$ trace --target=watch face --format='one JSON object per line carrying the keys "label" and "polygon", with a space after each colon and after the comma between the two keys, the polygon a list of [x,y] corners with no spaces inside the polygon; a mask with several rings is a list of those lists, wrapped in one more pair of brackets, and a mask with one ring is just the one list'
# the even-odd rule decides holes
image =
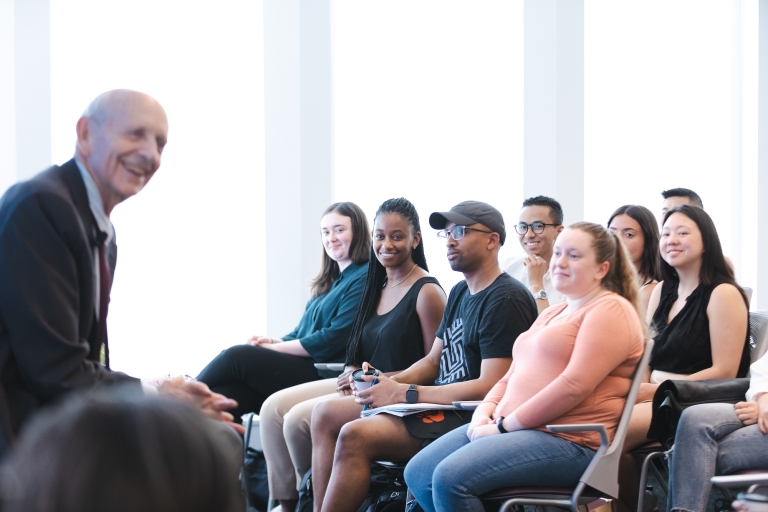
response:
{"label": "watch face", "polygon": [[411,385],[411,387],[407,390],[406,395],[406,399],[408,403],[417,403],[418,401],[418,392],[415,385]]}

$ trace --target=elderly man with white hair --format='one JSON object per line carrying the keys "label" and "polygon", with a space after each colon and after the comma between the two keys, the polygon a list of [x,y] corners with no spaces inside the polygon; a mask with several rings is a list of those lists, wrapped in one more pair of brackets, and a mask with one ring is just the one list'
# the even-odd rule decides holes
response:
{"label": "elderly man with white hair", "polygon": [[[29,180],[12,186],[0,199],[0,457],[7,451],[22,426],[36,410],[72,391],[119,382],[133,382],[139,387],[139,380],[110,369],[106,325],[109,297],[116,260],[115,232],[109,216],[117,204],[141,191],[159,168],[168,133],[168,120],[162,106],[149,95],[129,90],[114,90],[102,94],[91,103],[76,124],[77,140],[75,157],[62,165],[51,167]],[[211,417],[227,421],[233,419],[226,410],[234,406],[234,402],[212,392],[202,383],[175,381],[164,382],[157,390],[196,404]]]}

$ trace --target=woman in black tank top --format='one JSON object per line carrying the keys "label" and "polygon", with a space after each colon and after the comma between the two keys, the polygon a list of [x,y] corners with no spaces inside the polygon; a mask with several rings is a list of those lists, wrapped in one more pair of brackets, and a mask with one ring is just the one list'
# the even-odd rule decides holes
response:
{"label": "woman in black tank top", "polygon": [[261,435],[267,464],[270,494],[279,501],[283,510],[293,510],[296,498],[294,474],[298,482],[308,467],[308,461],[312,454],[312,440],[308,435],[311,413],[316,402],[337,398],[349,401],[356,410],[355,417],[359,417],[362,407],[354,404],[348,376],[366,360],[384,373],[394,373],[405,369],[425,356],[430,350],[445,307],[446,297],[437,280],[428,274],[418,215],[414,206],[404,198],[386,200],[376,213],[366,282],[348,343],[344,373],[332,383],[337,393],[328,395],[333,391],[328,380],[287,389],[272,395],[261,409]]}
{"label": "woman in black tank top", "polygon": [[652,415],[651,401],[658,384],[669,379],[701,380],[733,378],[746,375],[749,364],[748,302],[743,291],[736,283],[732,269],[726,263],[713,221],[701,208],[683,205],[666,212],[664,219],[660,244],[662,281],[654,290],[648,306],[647,319],[650,325],[650,334],[655,340],[646,380],[641,386],[628,430],[620,473],[621,500],[633,509],[637,499],[637,476],[630,450],[648,442],[647,433]]}
{"label": "woman in black tank top", "polygon": [[[421,237],[419,220],[414,206],[404,198],[386,200],[377,211],[374,221],[373,239],[368,274],[363,296],[347,347],[346,365],[349,372],[360,367],[365,360],[382,372],[402,371],[429,353],[440,319],[433,329],[426,324],[419,309],[419,299],[423,303],[434,302],[438,293],[441,300],[441,310],[445,305],[445,294],[439,287],[437,280],[429,275]],[[339,379],[339,388],[348,389],[349,383],[343,374]],[[429,284],[424,293],[420,293],[425,284]]]}

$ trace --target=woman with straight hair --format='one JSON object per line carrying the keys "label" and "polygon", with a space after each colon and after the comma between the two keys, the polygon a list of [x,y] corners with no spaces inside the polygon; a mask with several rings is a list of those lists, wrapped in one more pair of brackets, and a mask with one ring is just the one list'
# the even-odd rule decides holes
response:
{"label": "woman with straight hair", "polygon": [[639,301],[643,318],[653,291],[661,278],[661,269],[659,247],[659,240],[660,236],[656,220],[651,211],[641,205],[623,205],[613,212],[607,224],[608,228],[616,233],[625,245],[637,274],[637,283],[639,287]]}
{"label": "woman with straight hair", "polygon": [[299,324],[292,332],[280,338],[253,335],[245,345],[237,345],[223,351],[204,368],[197,378],[213,390],[237,401],[239,407],[230,411],[238,422],[242,414],[260,411],[264,400],[274,392],[299,384],[332,376],[337,373],[315,369],[314,363],[337,362],[343,358],[357,308],[362,295],[368,263],[368,253],[371,239],[367,218],[360,207],[350,202],[339,202],[329,206],[321,216],[320,233],[323,246],[321,270],[312,283],[311,295]]}
{"label": "woman with straight hair", "polygon": [[406,368],[430,351],[446,305],[446,296],[436,279],[428,274],[418,214],[413,204],[404,198],[385,200],[376,213],[366,282],[347,346],[345,371],[338,378],[303,384],[280,391],[269,397],[262,407],[260,428],[268,472],[270,496],[279,501],[284,512],[293,511],[298,496],[297,485],[311,466],[312,444],[310,432],[311,414],[315,404],[329,398],[351,394],[349,378],[351,373],[362,366],[363,361],[372,361],[381,372],[393,374]]}
{"label": "woman with straight hair", "polygon": [[667,212],[664,217],[660,244],[662,281],[655,287],[648,306],[647,317],[655,343],[644,382],[641,386],[629,425],[620,474],[621,502],[630,510],[636,509],[638,477],[636,464],[630,451],[648,442],[647,435],[652,416],[652,398],[659,384],[668,379],[684,380],[727,379],[745,376],[749,368],[748,299],[736,282],[731,268],[726,262],[714,223],[705,211],[697,207],[682,205]]}
{"label": "woman with straight hair", "polygon": [[436,440],[413,458],[406,467],[405,480],[424,511],[485,511],[479,496],[495,489],[508,486],[575,486],[601,444],[597,432],[551,433],[545,425],[604,423],[612,439],[619,422],[635,369],[643,353],[644,331],[638,312],[635,274],[624,247],[615,234],[596,224],[581,222],[567,227],[556,239],[549,270],[555,289],[567,298],[566,302],[552,306],[541,313],[530,329],[518,337],[513,347],[511,368],[476,409],[470,424],[459,428]]}

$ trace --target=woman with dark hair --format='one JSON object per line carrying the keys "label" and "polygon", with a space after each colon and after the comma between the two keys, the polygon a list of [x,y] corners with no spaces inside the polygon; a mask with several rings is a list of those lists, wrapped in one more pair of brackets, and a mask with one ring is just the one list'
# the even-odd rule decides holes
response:
{"label": "woman with dark hair", "polygon": [[640,388],[625,441],[620,484],[624,504],[631,509],[635,509],[637,486],[636,467],[630,451],[647,442],[647,434],[652,416],[651,400],[659,384],[668,379],[685,380],[725,379],[745,376],[749,367],[748,301],[725,260],[714,223],[704,210],[684,204],[669,211],[664,216],[660,245],[662,280],[652,294],[648,308],[647,317],[655,342],[645,380]]}
{"label": "woman with dark hair", "polygon": [[203,416],[199,411],[179,401],[161,397],[145,397],[138,387],[129,387],[72,396],[54,408],[41,412],[23,433],[3,472],[1,500],[6,512],[101,512],[107,510],[118,512],[238,512],[246,509],[238,479],[242,458],[236,447],[237,435]]}
{"label": "woman with dark hair", "polygon": [[285,388],[335,375],[324,370],[318,371],[313,363],[335,362],[343,358],[357,308],[362,296],[367,268],[368,253],[371,239],[367,219],[360,207],[350,202],[340,202],[329,206],[323,214],[320,223],[320,233],[323,246],[321,271],[312,283],[312,296],[298,325],[292,332],[280,338],[254,336],[244,345],[237,345],[223,351],[204,368],[197,378],[213,390],[237,401],[238,408],[230,411],[238,422],[241,415],[250,412],[259,412],[265,399],[273,393]]}
{"label": "woman with dark hair", "polygon": [[420,505],[425,511],[465,512],[486,510],[478,496],[501,487],[567,487],[576,485],[601,443],[597,432],[551,433],[545,425],[602,423],[613,437],[622,413],[635,369],[643,353],[644,331],[638,309],[635,275],[625,249],[616,234],[596,224],[580,222],[567,227],[556,239],[549,269],[555,289],[567,298],[567,302],[552,306],[541,313],[528,331],[519,335],[512,350],[512,365],[504,377],[493,387],[473,414],[471,424],[456,429],[431,443],[410,461],[405,470],[405,480]]}
{"label": "woman with dark hair", "polygon": [[637,281],[639,288],[639,300],[644,316],[652,293],[661,278],[659,244],[660,236],[656,220],[650,210],[640,205],[623,205],[613,212],[607,224],[609,230],[614,231],[624,243],[637,274]]}
{"label": "woman with dark hair", "polygon": [[312,447],[310,432],[311,414],[315,404],[325,399],[351,394],[349,379],[351,373],[362,366],[363,361],[372,361],[378,369],[389,374],[397,373],[423,357],[430,350],[446,304],[446,296],[436,279],[428,274],[418,214],[413,204],[403,198],[385,200],[376,213],[366,283],[347,347],[345,370],[338,378],[298,385],[275,393],[266,400],[261,410],[260,429],[268,471],[270,495],[280,503],[284,511],[294,510],[297,497],[297,485],[311,465]]}

